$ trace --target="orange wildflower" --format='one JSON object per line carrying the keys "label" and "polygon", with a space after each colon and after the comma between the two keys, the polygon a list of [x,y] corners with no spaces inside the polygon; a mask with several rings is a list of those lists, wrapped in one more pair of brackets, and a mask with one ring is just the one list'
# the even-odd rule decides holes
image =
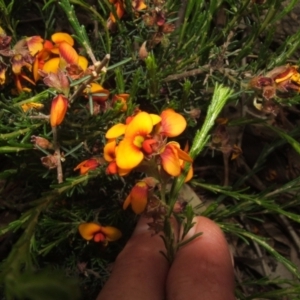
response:
{"label": "orange wildflower", "polygon": [[50,116],[50,123],[52,127],[53,127],[57,126],[61,124],[65,116],[68,106],[68,98],[67,98],[61,94],[59,94],[52,100]]}
{"label": "orange wildflower", "polygon": [[91,159],[85,160],[79,164],[74,168],[74,171],[79,170],[80,170],[80,174],[83,175],[87,174],[90,170],[94,170],[95,169],[100,165],[98,160],[94,158],[89,158]]}
{"label": "orange wildflower", "polygon": [[80,66],[84,71],[87,67],[87,59],[82,56],[78,55],[75,49],[73,48],[74,42],[73,38],[67,33],[58,32],[58,33],[53,34],[51,38],[54,43],[53,47],[50,49],[49,47],[51,53],[58,56],[51,58],[44,63],[42,70],[47,73],[56,73],[59,69],[63,69],[70,65]]}
{"label": "orange wildflower", "polygon": [[92,100],[100,104],[107,100],[109,95],[109,91],[103,88],[100,84],[96,83],[91,83],[89,88],[86,88],[84,91],[85,96],[88,97],[88,95],[90,95],[92,96]]}
{"label": "orange wildflower", "polygon": [[188,162],[192,162],[192,158],[184,151],[180,149],[180,145],[176,142],[168,142],[163,148],[160,153],[162,167],[169,175],[174,176],[178,176],[181,174],[183,162],[182,161]]}
{"label": "orange wildflower", "polygon": [[[109,0],[109,2],[113,4],[115,9],[116,14],[119,20],[120,19],[121,19],[124,14],[125,10],[124,9],[124,4],[122,0]],[[113,23],[117,22],[116,21],[116,19],[113,13],[111,11],[110,16],[110,18]]]}
{"label": "orange wildflower", "polygon": [[122,235],[122,234],[119,229],[116,228],[111,226],[103,226],[97,223],[91,222],[89,223],[84,223],[80,224],[78,228],[79,232],[82,237],[83,238],[88,241],[92,240],[96,242],[102,242],[105,246],[110,242],[118,240]]}
{"label": "orange wildflower", "polygon": [[126,169],[132,169],[136,167],[143,160],[144,156],[143,146],[145,145],[145,141],[152,136],[149,136],[153,129],[153,126],[157,124],[160,120],[160,117],[155,115],[151,115],[145,112],[139,112],[126,127],[125,131],[124,138],[118,145],[118,150],[116,158],[116,162],[119,168]]}

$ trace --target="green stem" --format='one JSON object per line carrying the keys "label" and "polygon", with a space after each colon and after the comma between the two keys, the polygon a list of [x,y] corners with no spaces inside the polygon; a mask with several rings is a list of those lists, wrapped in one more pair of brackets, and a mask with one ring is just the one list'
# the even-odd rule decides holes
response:
{"label": "green stem", "polygon": [[[233,91],[229,88],[216,84],[212,100],[207,112],[207,116],[201,129],[197,131],[192,145],[190,151],[190,155],[193,159],[200,154],[204,147],[207,143],[209,138],[209,131],[213,126],[216,119],[230,96],[232,95]],[[177,200],[177,197],[186,177],[186,173],[189,167],[189,164],[186,164],[184,171],[179,177],[174,180],[171,191],[170,195],[169,212],[169,217],[172,213],[174,205]]]}

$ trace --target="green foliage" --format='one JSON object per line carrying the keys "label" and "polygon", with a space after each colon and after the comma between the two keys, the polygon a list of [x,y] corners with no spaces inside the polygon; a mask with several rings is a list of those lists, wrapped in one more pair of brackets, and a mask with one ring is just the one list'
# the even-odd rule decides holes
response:
{"label": "green foliage", "polygon": [[[124,16],[118,17],[116,9],[109,1],[91,1],[77,0],[16,2],[0,0],[1,25],[8,35],[13,37],[13,45],[24,36],[39,35],[48,40],[54,32],[63,31],[70,33],[76,40],[75,48],[88,58],[91,72],[80,78],[70,79],[71,90],[68,111],[62,123],[54,131],[49,124],[49,114],[52,99],[57,93],[54,88],[48,88],[39,80],[30,92],[13,93],[15,73],[7,69],[5,85],[1,85],[0,117],[0,216],[13,216],[11,220],[1,223],[0,238],[8,240],[12,247],[1,253],[0,280],[6,299],[93,299],[109,275],[109,267],[128,240],[137,218],[131,211],[122,209],[122,204],[136,182],[142,179],[141,173],[132,173],[125,177],[107,175],[103,152],[106,141],[105,134],[114,124],[123,123],[139,109],[159,115],[165,108],[172,108],[185,117],[188,126],[184,133],[176,139],[183,147],[187,140],[190,146],[189,154],[194,161],[194,177],[190,184],[197,193],[213,200],[195,207],[189,204],[175,217],[183,228],[182,235],[177,241],[170,220],[190,166],[187,162],[180,176],[175,178],[165,175],[160,177],[159,187],[152,190],[167,210],[163,220],[163,240],[167,250],[162,253],[171,263],[179,248],[199,236],[183,240],[193,223],[193,217],[199,212],[217,222],[226,234],[248,248],[259,245],[275,261],[283,264],[289,272],[299,279],[300,275],[295,265],[269,242],[271,238],[252,231],[250,225],[262,226],[263,222],[284,217],[296,227],[299,223],[299,190],[300,174],[297,170],[282,181],[277,181],[263,173],[277,153],[282,154],[282,149],[300,154],[298,121],[285,116],[298,114],[300,82],[294,82],[299,90],[276,89],[274,98],[265,100],[262,91],[248,84],[250,79],[265,75],[276,67],[297,62],[300,31],[292,33],[277,47],[275,26],[291,12],[297,1],[291,1],[282,9],[282,1],[272,0],[260,5],[251,0],[237,1],[167,0],[156,10],[153,0],[145,1],[149,8],[136,12],[130,1],[126,1]],[[253,299],[258,298],[279,299],[286,293],[297,296],[299,289],[294,280],[286,280],[284,288],[281,281],[261,276],[247,270],[248,278],[237,285],[236,296],[240,299]],[[85,222],[94,222],[119,228],[123,235],[122,239],[105,247],[92,241],[86,243],[78,233],[78,225]],[[97,106],[91,94],[82,96],[95,80],[111,93],[110,99]],[[262,132],[258,139],[263,141],[258,154],[250,153],[251,163],[246,162],[247,145],[245,141],[249,130]],[[99,167],[80,176],[74,169],[80,162],[92,158],[99,159]],[[46,168],[43,160],[58,150],[62,175],[58,167]],[[113,103],[113,95],[128,93],[127,111],[122,111],[122,102]],[[47,149],[33,144],[33,136],[49,140],[54,145]],[[44,105],[43,113],[32,108],[24,112],[23,105],[32,103]],[[250,297],[246,287],[261,288],[261,292]],[[147,56],[142,58],[140,46],[146,41]],[[0,63],[10,64],[10,57],[0,55]],[[253,104],[256,99],[261,100],[263,109],[255,109]],[[274,115],[265,109],[266,103],[276,107]],[[146,19],[158,13],[162,25],[156,20]],[[228,111],[228,107],[239,112],[234,117]],[[240,147],[242,152],[232,161],[233,155]],[[107,22],[111,12],[117,22]],[[142,167],[148,167],[154,162],[149,159]],[[44,25],[37,28],[36,19]],[[103,91],[96,95],[102,97],[106,95]],[[214,173],[208,171],[211,167],[217,169]]]}

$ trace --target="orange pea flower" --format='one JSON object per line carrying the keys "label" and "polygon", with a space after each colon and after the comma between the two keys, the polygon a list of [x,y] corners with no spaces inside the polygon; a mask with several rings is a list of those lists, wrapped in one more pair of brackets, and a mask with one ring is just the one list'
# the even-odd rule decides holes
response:
{"label": "orange pea flower", "polygon": [[80,66],[85,71],[87,67],[87,59],[82,56],[78,55],[75,49],[73,48],[74,42],[73,38],[67,33],[58,32],[52,35],[51,38],[54,44],[52,48],[50,49],[51,53],[55,55],[60,55],[47,60],[44,64],[42,70],[47,73],[56,73],[59,69],[63,69],[69,65],[75,65]]}
{"label": "orange pea flower", "polygon": [[144,156],[143,145],[145,148],[145,141],[150,138],[151,138],[150,134],[153,130],[153,126],[160,122],[161,118],[156,115],[151,115],[145,112],[139,112],[131,121],[125,128],[124,139],[119,143],[116,158],[116,162],[119,168],[126,169],[132,169],[136,167],[143,160]]}
{"label": "orange pea flower", "polygon": [[181,174],[183,162],[182,161],[188,162],[192,162],[192,158],[184,151],[180,149],[180,145],[176,142],[170,142],[165,145],[161,151],[160,155],[161,159],[161,163],[163,168],[169,175],[174,176],[178,176]]}
{"label": "orange pea flower", "polygon": [[97,168],[100,164],[98,160],[95,158],[91,158],[87,160],[85,160],[79,164],[74,168],[74,171],[79,170],[80,170],[80,174],[83,175],[87,173],[91,170],[93,170]]}
{"label": "orange pea flower", "polygon": [[[121,19],[124,14],[125,11],[124,6],[123,0],[109,0],[109,2],[113,4],[115,8],[116,14],[119,20],[120,19]],[[111,11],[110,16],[110,18],[113,23],[117,22],[116,21],[116,19],[113,13]]]}
{"label": "orange pea flower", "polygon": [[146,208],[148,200],[148,192],[149,188],[146,182],[142,181],[139,182],[134,185],[130,193],[123,204],[123,209],[125,210],[130,204],[131,206],[133,211],[137,214],[141,214]]}
{"label": "orange pea flower", "polygon": [[89,88],[86,88],[84,91],[85,96],[88,97],[89,93],[92,97],[93,101],[94,101],[100,104],[107,100],[109,95],[109,91],[108,90],[103,88],[100,84],[96,83],[91,83]]}
{"label": "orange pea flower", "polygon": [[100,242],[104,244],[105,246],[110,242],[118,240],[122,235],[121,231],[114,227],[110,226],[103,226],[97,223],[91,222],[89,223],[84,223],[80,224],[78,228],[79,232],[82,237],[83,238],[88,241],[92,240],[96,242]]}
{"label": "orange pea flower", "polygon": [[58,94],[52,101],[50,115],[50,123],[52,127],[53,127],[57,126],[61,124],[65,116],[68,106],[68,99],[64,96],[62,94]]}

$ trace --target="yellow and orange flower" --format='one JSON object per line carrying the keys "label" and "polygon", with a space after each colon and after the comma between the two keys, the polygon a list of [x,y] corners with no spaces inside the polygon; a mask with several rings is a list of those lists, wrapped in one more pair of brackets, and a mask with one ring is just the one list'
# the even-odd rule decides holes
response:
{"label": "yellow and orange flower", "polygon": [[[113,4],[115,9],[115,12],[119,20],[120,19],[121,19],[124,14],[125,10],[125,9],[124,5],[123,0],[109,0],[109,2]],[[110,14],[110,18],[113,23],[117,22],[116,21],[116,19],[114,13],[111,12]]]}
{"label": "yellow and orange flower", "polygon": [[52,101],[50,115],[50,123],[52,127],[53,127],[57,126],[61,124],[65,116],[68,106],[68,98],[61,94],[58,94]]}
{"label": "yellow and orange flower", "polygon": [[151,138],[150,133],[152,132],[154,125],[160,122],[161,118],[157,115],[151,115],[145,112],[139,112],[126,127],[123,140],[119,143],[118,147],[118,151],[116,157],[116,162],[119,168],[124,169],[132,169],[139,165],[144,158],[144,154],[143,147],[145,144],[147,139]]}
{"label": "yellow and orange flower", "polygon": [[83,175],[87,174],[90,170],[94,170],[95,169],[100,165],[99,161],[95,158],[91,158],[87,160],[85,160],[79,164],[74,168],[74,171],[79,170],[80,170],[80,174]]}
{"label": "yellow and orange flower", "polygon": [[130,204],[132,209],[136,214],[140,214],[145,211],[148,201],[148,192],[149,188],[146,182],[142,181],[139,182],[134,185],[130,193],[123,204],[123,209],[127,209],[127,208]]}
{"label": "yellow and orange flower", "polygon": [[103,88],[100,84],[96,83],[91,83],[89,88],[86,88],[84,91],[85,97],[89,97],[87,96],[91,95],[93,101],[94,101],[100,104],[104,102],[108,99],[109,93],[109,91],[108,90]]}
{"label": "yellow and orange flower", "polygon": [[188,162],[192,163],[192,159],[184,150],[180,149],[180,145],[176,142],[172,141],[172,142],[167,143],[160,152],[161,162],[163,168],[169,175],[174,176],[178,176],[181,174],[183,162],[181,161]]}
{"label": "yellow and orange flower", "polygon": [[87,61],[85,57],[78,55],[75,49],[73,48],[74,42],[73,38],[67,33],[58,32],[52,35],[51,38],[54,44],[52,48],[49,47],[50,52],[56,56],[44,62],[42,70],[47,73],[56,73],[59,69],[63,69],[70,65],[76,65],[81,67],[85,71],[87,67]]}
{"label": "yellow and orange flower", "polygon": [[118,229],[114,227],[110,226],[103,226],[97,223],[91,222],[89,223],[84,223],[80,224],[78,228],[79,232],[83,239],[87,240],[88,241],[92,240],[95,242],[100,242],[107,246],[108,242],[112,242],[118,240],[122,235],[121,231]]}

